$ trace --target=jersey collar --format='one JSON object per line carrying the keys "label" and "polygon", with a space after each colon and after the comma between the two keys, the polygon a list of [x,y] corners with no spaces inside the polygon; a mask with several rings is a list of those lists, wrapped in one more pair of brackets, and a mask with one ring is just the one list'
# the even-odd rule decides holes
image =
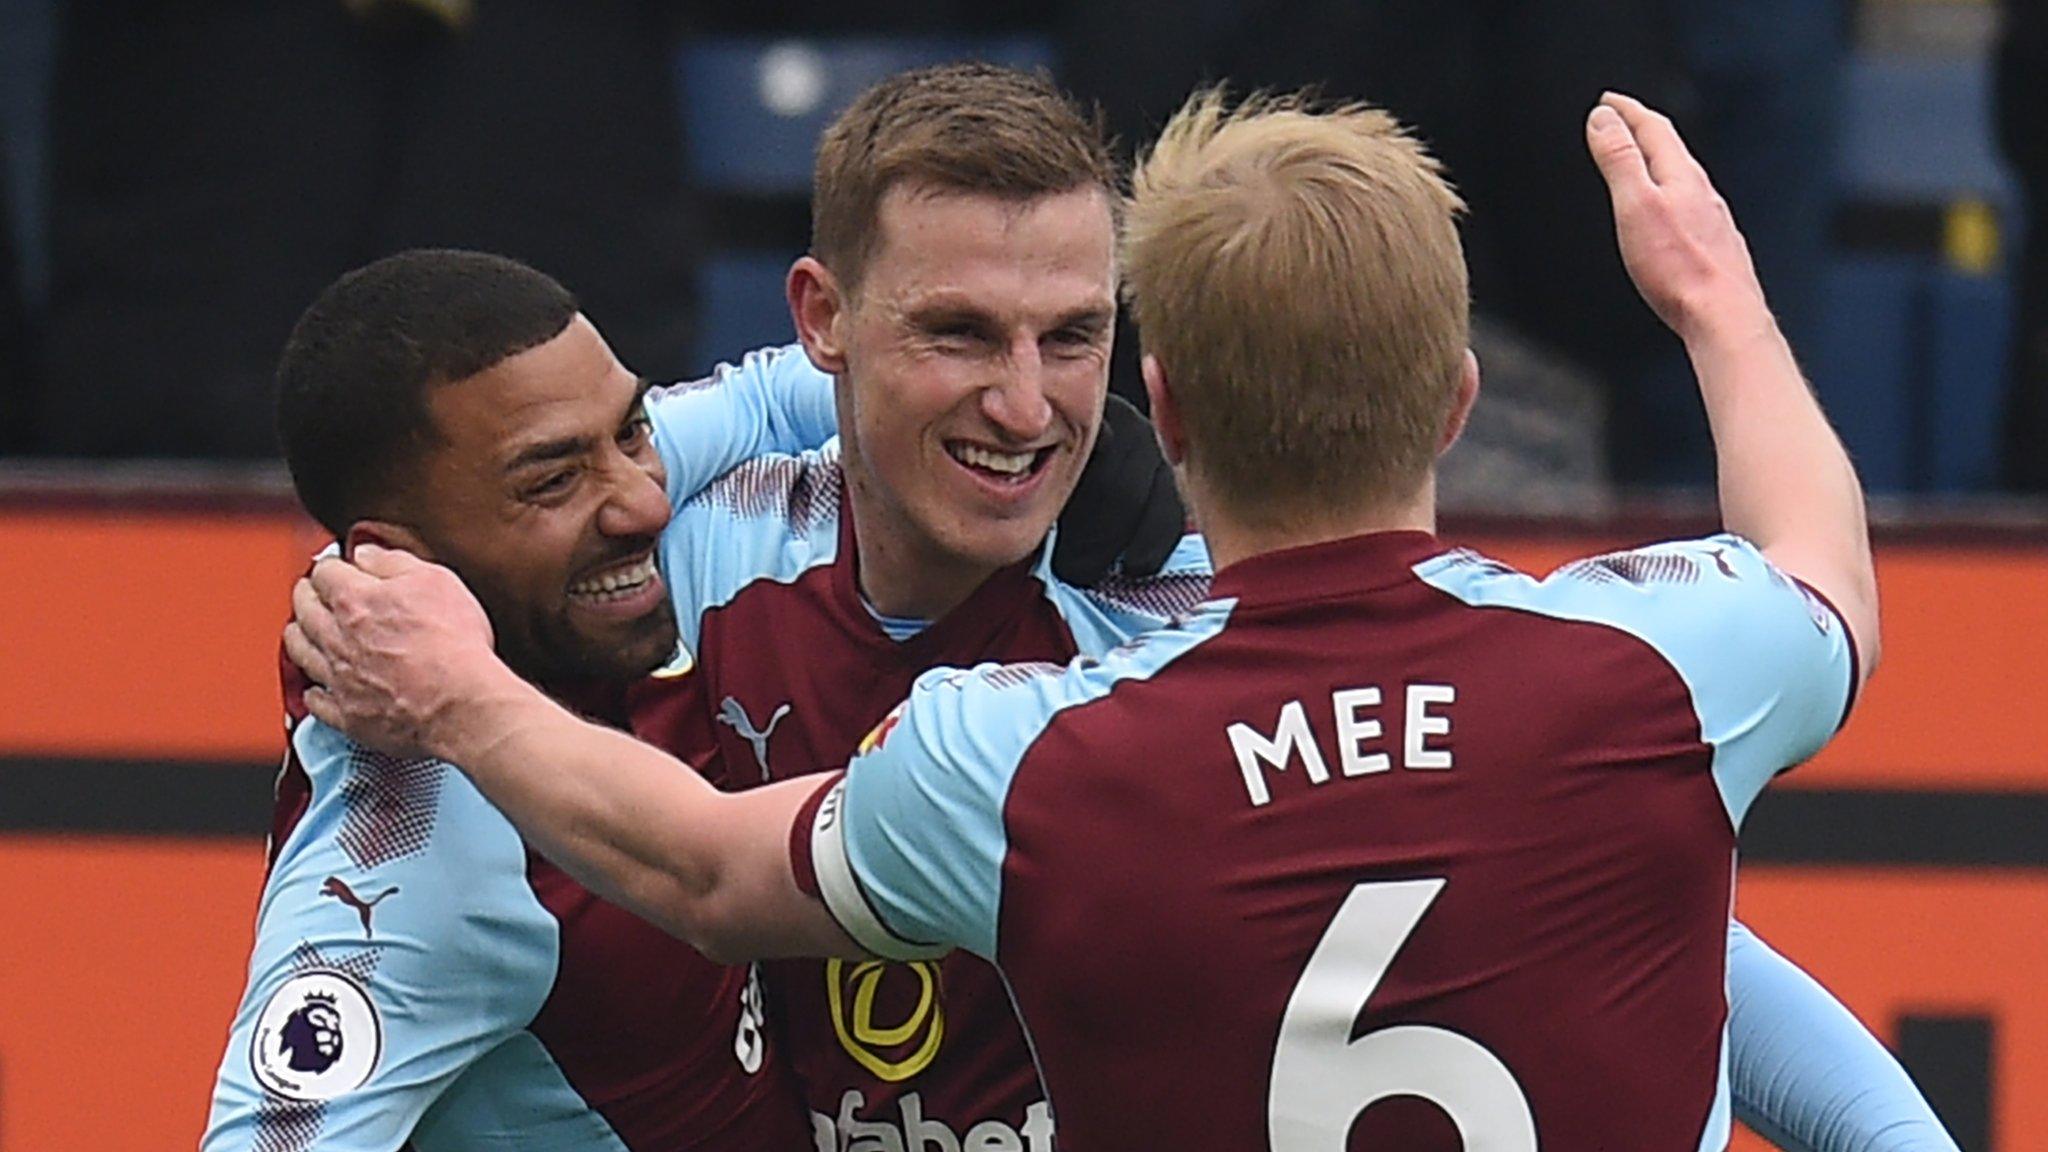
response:
{"label": "jersey collar", "polygon": [[1334,593],[1376,591],[1412,580],[1414,566],[1447,550],[1433,533],[1417,530],[1396,530],[1371,533],[1262,553],[1241,560],[1217,572],[1211,587],[1211,598],[1233,597],[1247,603],[1273,603],[1329,596]]}

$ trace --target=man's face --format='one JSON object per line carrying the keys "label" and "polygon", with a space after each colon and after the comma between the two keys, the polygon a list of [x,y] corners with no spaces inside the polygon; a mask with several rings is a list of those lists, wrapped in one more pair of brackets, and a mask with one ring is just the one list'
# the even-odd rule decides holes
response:
{"label": "man's face", "polygon": [[892,548],[937,568],[994,570],[1023,558],[1040,545],[1075,485],[1093,443],[1106,392],[1114,316],[1114,226],[1107,197],[1093,189],[1022,200],[897,188],[887,193],[878,212],[879,241],[845,315],[845,370],[840,397],[841,431],[849,480],[868,499],[861,539],[874,544],[884,534]]}
{"label": "man's face", "polygon": [[412,505],[417,531],[436,559],[460,573],[492,619],[500,654],[513,669],[534,680],[637,678],[671,657],[678,635],[672,606],[653,559],[657,537],[670,517],[663,472],[642,406],[646,385],[621,365],[594,327],[580,314],[554,338],[469,378],[433,388],[428,407],[442,442],[428,450]]}

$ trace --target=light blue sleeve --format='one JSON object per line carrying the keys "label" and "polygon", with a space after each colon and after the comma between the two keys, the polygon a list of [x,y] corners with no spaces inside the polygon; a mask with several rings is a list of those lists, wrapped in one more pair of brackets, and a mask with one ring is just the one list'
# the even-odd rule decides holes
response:
{"label": "light blue sleeve", "polygon": [[1003,811],[1020,762],[1062,711],[1101,699],[1123,680],[1149,678],[1221,630],[1234,603],[1225,600],[1172,627],[1144,635],[1100,660],[1083,657],[1064,667],[1050,664],[981,665],[972,670],[938,669],[921,675],[905,703],[870,736],[813,819],[810,859],[821,898],[856,942],[878,955],[896,959],[924,958],[957,947],[994,961],[1008,843]]}
{"label": "light blue sleeve", "polygon": [[1661,544],[1574,562],[1540,582],[1466,553],[1451,553],[1417,567],[1418,577],[1474,605],[1520,609],[1560,619],[1600,623],[1630,634],[1652,647],[1683,681],[1697,716],[1702,740],[1712,749],[1711,772],[1732,823],[1739,828],[1751,804],[1771,778],[1815,754],[1843,722],[1855,685],[1855,652],[1845,624],[1819,596],[1775,567],[1748,540],[1725,534],[1710,538]]}
{"label": "light blue sleeve", "polygon": [[248,978],[215,1089],[202,1152],[397,1152],[432,1104],[468,1069],[531,1022],[552,988],[558,961],[558,928],[526,883],[526,849],[514,830],[460,774],[438,761],[396,761],[361,751],[331,729],[307,719],[293,733],[293,746],[314,787],[308,810],[280,849],[263,893]]}
{"label": "light blue sleeve", "polygon": [[1052,572],[1050,542],[1041,554],[1036,573],[1067,626],[1080,655],[1099,657],[1141,634],[1160,628],[1197,608],[1207,598],[1213,573],[1205,540],[1197,534],[1185,534],[1159,571],[1152,576],[1137,578],[1114,575],[1087,589],[1061,582]]}
{"label": "light blue sleeve", "polygon": [[1957,1152],[1957,1146],[1901,1066],[1826,989],[1740,924],[1731,922],[1728,944],[1733,1105],[1738,1118],[1787,1152]]}
{"label": "light blue sleeve", "polygon": [[794,453],[819,447],[837,432],[833,378],[815,369],[799,344],[750,352],[736,364],[721,364],[705,379],[651,389],[645,407],[653,425],[654,439],[667,473],[667,489],[672,507],[678,507],[719,476],[744,461],[766,453]]}

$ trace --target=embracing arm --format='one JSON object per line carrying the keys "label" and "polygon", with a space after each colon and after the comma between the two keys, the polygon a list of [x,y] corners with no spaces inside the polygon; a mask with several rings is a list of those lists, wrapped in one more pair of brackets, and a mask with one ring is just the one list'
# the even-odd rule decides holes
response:
{"label": "embracing arm", "polygon": [[745,461],[769,453],[794,453],[817,448],[835,436],[837,428],[833,378],[813,367],[799,345],[750,351],[736,363],[722,364],[702,380],[658,387],[650,391],[646,409],[653,426],[655,444],[664,464],[671,506],[678,507],[716,478]]}
{"label": "embracing arm", "polygon": [[861,955],[818,900],[797,889],[789,836],[797,811],[823,782],[800,780],[735,794],[721,793],[681,762],[624,734],[580,720],[512,673],[492,651],[492,632],[481,608],[453,572],[404,553],[365,545],[355,550],[354,563],[325,559],[294,590],[295,619],[285,633],[286,652],[316,684],[304,696],[311,715],[382,751],[433,756],[457,766],[537,850],[600,896],[626,907],[724,963],[773,955]]}
{"label": "embracing arm", "polygon": [[719,792],[687,765],[623,733],[581,721],[493,660],[470,683],[476,688],[450,703],[435,726],[434,749],[464,771],[541,853],[597,893],[641,915],[720,963],[789,955],[861,955],[818,901],[798,889],[790,860],[790,831],[798,811],[823,781],[798,779],[732,794]]}
{"label": "embracing arm", "polygon": [[1731,922],[1729,942],[1731,1085],[1735,1115],[1786,1152],[1954,1152],[1957,1147],[1903,1068],[1826,989],[1740,924]]}

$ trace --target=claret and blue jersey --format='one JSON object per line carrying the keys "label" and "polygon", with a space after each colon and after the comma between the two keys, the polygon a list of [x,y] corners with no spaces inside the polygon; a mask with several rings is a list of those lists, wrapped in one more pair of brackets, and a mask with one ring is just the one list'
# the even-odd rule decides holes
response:
{"label": "claret and blue jersey", "polygon": [[1256,557],[1218,576],[1211,599],[1170,625],[1094,660],[931,673],[793,838],[797,868],[856,938],[880,955],[921,956],[956,946],[997,963],[1013,989],[1068,1148],[1198,1147],[1395,1148],[1721,1148],[1729,1131],[1724,968],[1737,827],[1767,780],[1817,750],[1843,719],[1855,681],[1853,647],[1833,611],[1735,536],[1673,544],[1584,561],[1540,582],[1419,533],[1387,533]]}
{"label": "claret and blue jersey", "polygon": [[[1064,661],[1081,652],[1102,652],[1196,604],[1209,587],[1205,550],[1190,538],[1157,576],[1084,590],[1060,583],[1050,572],[1050,546],[989,578],[965,603],[938,621],[922,622],[879,619],[861,596],[852,522],[836,443],[819,451],[763,457],[742,465],[682,505],[662,544],[662,569],[676,598],[683,643],[693,654],[728,775],[760,782],[839,769],[924,670],[940,664],[987,659]],[[914,964],[780,961],[762,965],[769,1008],[809,1101],[816,1146],[825,1152],[898,1147],[1010,1148],[1018,1152],[1051,1152],[1052,1120],[1007,992],[987,964],[966,955]]]}
{"label": "claret and blue jersey", "polygon": [[[385,1152],[490,1147],[516,1152],[737,1152],[809,1146],[802,1109],[780,1053],[767,1039],[758,982],[747,969],[716,966],[640,919],[602,901],[528,850],[514,828],[452,767],[435,761],[393,761],[358,748],[299,709],[286,667],[291,752],[279,783],[272,849],[248,979],[217,1082],[204,1152]],[[703,382],[654,391],[648,405],[665,424],[663,452],[670,492],[678,502],[747,457],[820,444],[835,430],[830,385],[795,353],[755,355]],[[585,709],[700,763],[711,760],[689,678],[659,676],[635,685],[593,686]]]}
{"label": "claret and blue jersey", "polygon": [[[657,390],[648,402],[676,516],[659,551],[687,645],[665,676],[632,687],[615,718],[733,785],[838,769],[868,744],[881,764],[916,746],[946,766],[945,813],[891,843],[860,832],[848,846],[880,929],[954,942],[1025,968],[1017,993],[1038,1029],[1055,955],[1091,987],[1085,1043],[1148,1081],[1130,1101],[1154,1099],[1149,1053],[1242,1031],[1223,1011],[1245,989],[1219,979],[1214,1002],[1183,998],[1133,1033],[1116,979],[1142,977],[1137,1006],[1192,994],[1173,980],[1202,964],[1221,975],[1248,897],[1279,893],[1291,856],[1228,866],[1191,808],[1156,790],[1160,765],[1189,774],[1214,758],[1234,820],[1279,839],[1296,809],[1344,810],[1390,782],[1421,789],[1467,779],[1498,683],[1534,702],[1570,679],[1538,661],[1475,677],[1337,673],[1233,714],[1146,712],[1147,746],[1119,745],[1045,792],[1027,728],[1050,738],[1140,690],[1171,689],[1176,663],[1241,633],[1270,590],[1276,612],[1302,574],[1226,575],[1211,603],[1205,551],[1190,539],[1157,578],[1084,591],[1058,583],[1040,554],[995,577],[962,609],[930,623],[878,620],[862,599],[835,449],[832,383],[787,347],[754,354],[704,384]],[[295,727],[248,985],[227,1047],[205,1148],[280,1151],[463,1147],[629,1149],[948,1147],[1047,1150],[1052,1117],[1003,981],[978,959],[776,966],[764,991],[784,1030],[762,1032],[763,988],[693,955],[534,858],[503,819],[445,764],[383,762],[309,720]],[[1718,1058],[1717,1004],[1653,1005],[1628,920],[1600,901],[1607,873],[1662,820],[1693,829],[1706,802],[1739,813],[1757,770],[1742,750],[1775,740],[1789,697],[1714,739],[1655,728],[1673,750],[1654,804],[1631,823],[1609,804],[1582,835],[1584,875],[1538,859],[1540,841],[1524,843],[1527,891],[1589,942],[1562,997],[1595,996],[1617,1013],[1682,1018],[1700,1047],[1672,1076]],[[1365,875],[1284,909],[1329,939],[1352,941],[1358,914],[1395,953],[1381,980],[1361,981],[1356,947],[1268,959],[1284,990],[1304,987],[1305,955],[1336,961],[1344,998],[1377,1012],[1427,974],[1431,938],[1506,941],[1495,906],[1470,909],[1461,873],[1404,867],[1401,875]],[[1779,1132],[1820,1130],[1796,1073],[1823,1055],[1858,1103],[1899,1102],[1887,1115],[1916,1120],[1926,1107],[1853,1019],[1766,948],[1736,931],[1730,981],[1771,991],[1750,1001],[1814,1022],[1794,1051],[1758,1055]],[[1626,556],[1569,577],[1538,585],[1476,560],[1436,555],[1435,600],[1563,628],[1578,598],[1677,596]],[[1107,910],[1136,925],[1168,907],[1134,895],[1171,861],[1221,897],[1201,942],[1134,953]],[[1654,650],[1664,635],[1653,615],[1630,657],[1614,655],[1632,621],[1594,614],[1578,624],[1606,640],[1578,653],[1604,676],[1643,667],[1669,703],[1691,695],[1692,649]],[[1786,592],[1739,542],[1680,547],[1696,580],[1740,572],[1744,594]],[[991,660],[1040,661],[1045,667],[922,687],[906,715],[908,744],[883,722],[928,667]],[[1679,969],[1721,964],[1720,928],[1694,923],[1695,906],[1724,893],[1703,890],[1686,856],[1683,915],[1690,952],[1669,959]],[[1054,1082],[1066,1147],[1088,1138],[1088,1101]],[[1284,1015],[1327,1042],[1331,1023],[1275,1005],[1261,1042],[1270,1063]],[[805,1074],[811,1130],[775,1073],[779,1049]],[[939,737],[950,692],[974,703],[977,724]],[[1544,726],[1528,720],[1511,745],[1531,765]],[[1726,862],[1727,831],[1677,842]],[[1023,959],[1035,892],[1045,962]],[[1297,660],[1254,650],[1247,668],[1273,677]],[[991,821],[985,808],[1015,783],[1017,818]],[[1318,652],[1381,652],[1368,631]],[[1686,1104],[1713,1123],[1714,1076]],[[1398,824],[1416,838],[1432,825],[1426,803]],[[1613,884],[1639,895],[1664,883],[1656,873]],[[959,898],[893,879],[935,875]],[[1068,683],[1111,688],[1091,703],[1065,694]],[[1315,1063],[1335,1049],[1306,1041],[1288,1049]],[[1032,1038],[1068,1053],[1064,1023]],[[1383,928],[1413,912],[1415,931],[1395,941]],[[979,693],[1009,679],[1018,683],[983,706]],[[1620,839],[1593,850],[1597,832],[1620,824]],[[1050,846],[1088,841],[1063,863]]]}

